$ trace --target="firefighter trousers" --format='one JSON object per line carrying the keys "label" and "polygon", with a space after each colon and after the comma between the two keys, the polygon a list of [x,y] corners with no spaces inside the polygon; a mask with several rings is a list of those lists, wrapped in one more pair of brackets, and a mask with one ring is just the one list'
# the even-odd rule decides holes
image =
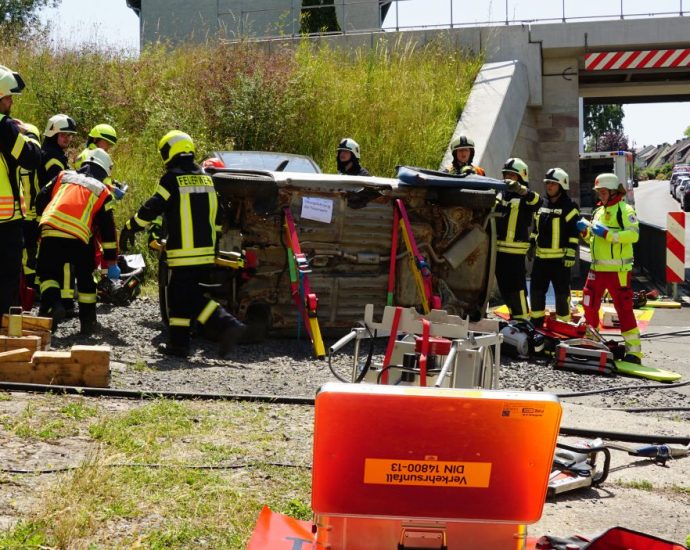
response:
{"label": "firefighter trousers", "polygon": [[603,272],[590,270],[583,291],[583,306],[587,323],[594,328],[598,328],[600,322],[599,311],[603,295],[607,289],[611,296],[619,320],[621,333],[625,343],[626,354],[630,354],[642,359],[640,333],[633,311],[633,292],[631,286],[631,272]]}
{"label": "firefighter trousers", "polygon": [[20,296],[19,292],[22,267],[23,241],[22,219],[6,222],[0,222],[0,316],[4,313],[8,313],[10,307],[20,305]]}
{"label": "firefighter trousers", "polygon": [[73,264],[75,273],[78,292],[79,317],[82,330],[92,327],[96,321],[96,283],[93,276],[95,267],[92,240],[87,244],[76,238],[42,237],[39,248],[37,267],[37,273],[40,280],[41,300],[41,313],[52,315],[57,304],[61,302],[61,290],[65,264]]}
{"label": "firefighter trousers", "polygon": [[23,260],[23,272],[26,286],[35,287],[36,270],[39,230],[38,221],[25,219],[22,226],[23,230],[24,247]]}
{"label": "firefighter trousers", "polygon": [[243,325],[236,318],[229,313],[217,302],[205,296],[203,285],[209,283],[212,266],[208,265],[177,267],[170,267],[170,277],[168,285],[169,327],[169,345],[178,349],[188,349],[190,344],[190,330],[192,326],[200,325],[207,334],[219,335],[226,328]]}
{"label": "firefighter trousers", "polygon": [[514,254],[502,252],[497,252],[496,257],[496,265],[495,272],[499,290],[509,310],[511,318],[516,319],[529,320],[529,307],[527,303],[527,294],[525,264],[525,254]]}
{"label": "firefighter trousers", "polygon": [[546,294],[551,283],[554,289],[557,315],[560,320],[570,321],[570,268],[563,266],[562,258],[546,259],[537,257],[534,261],[531,274],[530,289],[531,319],[536,326],[542,326],[545,314]]}

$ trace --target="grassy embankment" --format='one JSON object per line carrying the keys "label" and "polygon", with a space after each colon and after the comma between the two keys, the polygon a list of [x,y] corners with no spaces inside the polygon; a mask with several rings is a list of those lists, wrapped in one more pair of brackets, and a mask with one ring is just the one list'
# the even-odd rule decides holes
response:
{"label": "grassy embankment", "polygon": [[[397,163],[437,167],[482,60],[451,51],[445,46],[381,48],[349,55],[303,44],[295,51],[286,50],[268,55],[248,44],[237,47],[186,47],[180,50],[151,49],[135,59],[104,53],[53,51],[40,46],[0,45],[0,62],[21,72],[29,88],[15,103],[13,115],[43,128],[48,117],[60,111],[75,117],[80,130],[72,155],[78,152],[91,125],[101,122],[113,123],[122,138],[114,152],[116,178],[130,182],[131,191],[116,211],[119,226],[154,189],[163,168],[156,150],[157,140],[170,129],[179,128],[194,136],[200,157],[215,149],[277,150],[311,155],[328,173],[335,170],[335,146],[342,137],[353,136],[363,147],[363,163],[373,174],[391,176]],[[290,445],[289,422],[274,424],[284,414],[264,406],[154,403],[120,413],[102,410],[96,405],[60,401],[47,412],[36,410],[0,418],[0,433],[32,443],[82,435],[91,452],[75,471],[41,476],[35,508],[8,531],[0,534],[0,548],[91,548],[114,547],[177,548],[243,548],[263,502],[275,510],[306,518],[309,514],[310,472],[304,469],[275,466],[267,462],[295,462],[295,450],[283,452]],[[220,465],[238,461],[252,463],[250,468],[222,470],[187,468],[191,465]],[[311,458],[298,438],[300,463],[308,464]],[[300,428],[310,431],[309,413],[301,415]],[[0,474],[1,483],[13,483],[12,475]],[[140,466],[153,463],[164,467]]]}

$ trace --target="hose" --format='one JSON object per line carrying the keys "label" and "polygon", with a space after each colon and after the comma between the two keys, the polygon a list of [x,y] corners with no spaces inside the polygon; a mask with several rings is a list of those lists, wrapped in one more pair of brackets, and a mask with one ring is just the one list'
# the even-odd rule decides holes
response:
{"label": "hose", "polygon": [[642,407],[640,408],[612,408],[607,410],[611,410],[622,411],[632,413],[655,412],[690,412],[690,407]]}
{"label": "hose", "polygon": [[[55,394],[78,395],[90,397],[104,397],[134,399],[144,400],[149,399],[200,400],[212,400],[296,405],[315,405],[315,398],[292,396],[279,396],[248,394],[224,394],[181,392],[153,391],[100,388],[4,382],[0,382],[0,390],[16,392],[48,393]],[[558,434],[593,439],[598,437],[615,441],[645,443],[677,443],[683,445],[690,445],[690,436],[645,435],[620,432],[604,432],[596,430],[576,428],[561,426]]]}
{"label": "hose", "polygon": [[690,380],[685,382],[672,384],[659,384],[647,386],[621,386],[605,389],[566,393],[559,393],[555,394],[557,397],[562,398],[577,397],[622,391],[644,389],[642,390],[663,389],[671,389],[686,386],[690,384]]}
{"label": "hose", "polygon": [[332,355],[329,349],[328,360],[328,365],[331,372],[339,381],[346,383],[360,383],[366,375],[370,367],[373,358],[375,339],[375,334],[372,334],[371,329],[363,322],[359,322],[365,328],[369,335],[370,343],[368,354],[365,363],[359,371],[354,381],[347,379],[337,372],[335,368],[332,364]]}

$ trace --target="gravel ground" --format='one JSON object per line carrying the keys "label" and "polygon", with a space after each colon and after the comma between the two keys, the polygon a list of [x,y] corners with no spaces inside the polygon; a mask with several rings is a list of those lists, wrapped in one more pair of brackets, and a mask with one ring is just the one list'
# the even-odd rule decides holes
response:
{"label": "gravel ground", "polygon": [[[71,319],[63,323],[53,338],[54,349],[66,349],[75,344],[106,344],[112,347],[112,388],[145,391],[160,391],[223,394],[292,396],[312,398],[323,383],[335,380],[326,362],[313,359],[308,341],[292,339],[270,339],[261,345],[239,346],[226,361],[217,357],[215,344],[201,339],[194,341],[195,353],[187,360],[166,357],[156,351],[157,344],[165,340],[156,299],[140,298],[125,309],[99,304],[98,313],[102,329],[99,335],[86,339],[78,335],[78,320]],[[561,495],[545,504],[542,520],[530,527],[530,534],[578,535],[594,536],[614,524],[672,540],[682,541],[688,533],[687,519],[690,515],[690,458],[680,459],[662,467],[645,459],[637,459],[615,451],[610,476],[601,487]],[[554,370],[543,362],[518,361],[503,357],[499,388],[515,390],[543,390],[561,393],[631,386],[631,390],[588,397],[566,398],[563,425],[636,433],[661,433],[688,436],[688,412],[649,413],[637,415],[611,410],[616,408],[688,406],[688,397],[672,389],[653,390],[654,382],[635,378],[594,376]],[[8,455],[29,466],[34,459],[44,461],[46,456],[58,456],[72,464],[80,460],[80,454],[72,452],[68,441],[52,441],[48,450],[40,442],[28,447],[26,441],[2,441]],[[0,512],[0,527],[10,526],[35,504],[36,487],[27,481],[25,486],[0,490],[0,504],[11,501],[18,512],[4,518]],[[297,425],[286,425],[285,429],[297,428],[302,433],[300,446],[285,451],[287,462],[298,454],[302,458],[311,438],[311,422],[307,420]],[[351,364],[351,354],[341,353],[334,363],[343,373]],[[312,407],[290,407],[298,414],[311,415]],[[135,406],[133,401],[108,400],[115,406]],[[377,343],[376,352],[380,354],[386,348],[384,339]],[[47,478],[27,477],[36,483]],[[32,396],[17,397],[28,403]],[[11,400],[4,407],[19,406]]]}
{"label": "gravel ground", "polygon": [[[325,361],[314,359],[307,339],[269,339],[262,344],[238,346],[225,361],[217,357],[215,343],[199,338],[193,341],[194,354],[186,360],[167,357],[157,352],[156,346],[165,340],[165,333],[160,319],[157,300],[145,297],[137,300],[125,308],[99,304],[98,317],[103,329],[99,335],[87,339],[78,335],[78,322],[75,318],[64,322],[53,337],[53,348],[65,349],[74,344],[109,344],[112,348],[112,376],[111,387],[120,389],[225,394],[313,397],[321,384],[336,380]],[[606,394],[594,397],[568,398],[569,402],[610,408],[623,407],[670,407],[687,402],[687,397],[671,389],[653,390],[646,389],[659,383],[641,379],[624,377],[606,377],[553,370],[543,359],[531,362],[516,360],[503,356],[500,377],[500,389],[548,391],[560,393],[588,391],[630,385],[632,390]],[[353,361],[351,353],[344,352],[337,355],[334,362],[340,372],[346,372]],[[690,413],[656,413],[683,420],[690,420]],[[375,352],[384,353],[386,339],[379,339]],[[334,341],[327,340],[326,346]]]}

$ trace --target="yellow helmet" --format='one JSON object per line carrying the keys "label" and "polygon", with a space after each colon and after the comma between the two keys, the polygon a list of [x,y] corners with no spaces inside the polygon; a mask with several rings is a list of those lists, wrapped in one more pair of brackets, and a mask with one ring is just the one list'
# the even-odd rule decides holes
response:
{"label": "yellow helmet", "polygon": [[603,188],[607,189],[611,191],[618,191],[620,184],[618,177],[612,173],[602,173],[597,176],[595,180],[594,189],[598,189]]}
{"label": "yellow helmet", "polygon": [[502,169],[502,173],[513,173],[517,174],[520,179],[523,183],[529,183],[528,171],[528,167],[526,163],[521,159],[516,157],[517,158],[509,158],[505,163]]}
{"label": "yellow helmet", "polygon": [[118,136],[116,131],[111,125],[107,124],[98,124],[92,128],[88,135],[89,137],[89,143],[95,143],[95,140],[102,139],[114,145],[117,143]]}
{"label": "yellow helmet", "polygon": [[180,154],[190,154],[193,156],[195,153],[195,146],[191,137],[187,134],[178,130],[172,130],[162,137],[158,144],[158,149],[164,164],[166,165],[176,156]]}
{"label": "yellow helmet", "polygon": [[20,94],[25,87],[25,83],[19,74],[4,66],[0,65],[0,98],[10,95]]}

